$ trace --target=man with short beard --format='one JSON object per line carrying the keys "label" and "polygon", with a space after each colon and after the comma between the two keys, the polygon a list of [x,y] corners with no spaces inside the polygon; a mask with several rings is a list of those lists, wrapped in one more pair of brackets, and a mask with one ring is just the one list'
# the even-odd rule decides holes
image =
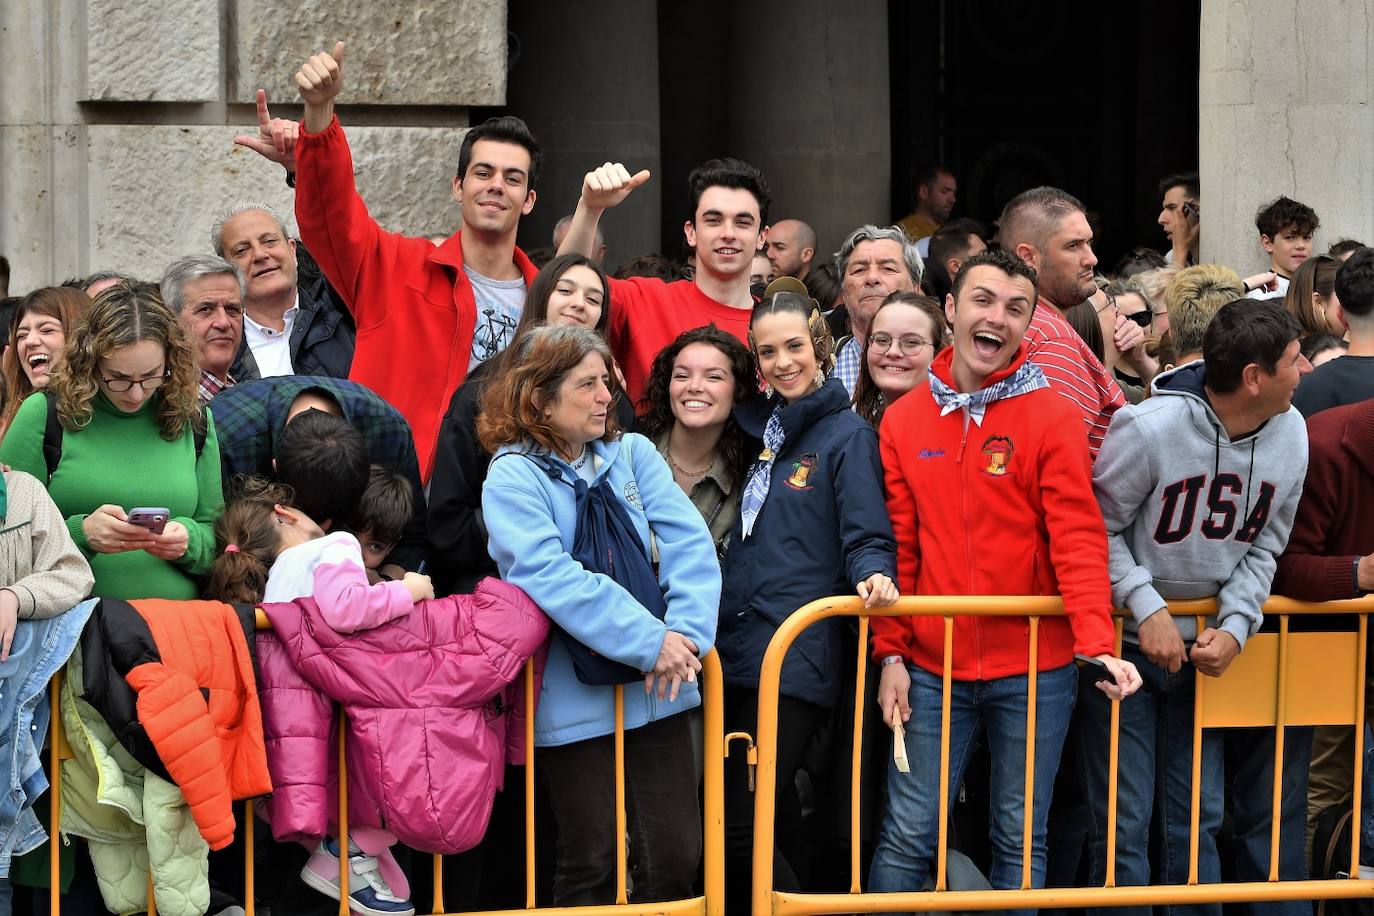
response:
{"label": "man with short beard", "polygon": [[[1039,282],[1039,301],[1025,338],[1030,360],[1042,369],[1052,388],[1078,406],[1085,424],[1090,454],[1094,459],[1105,437],[1112,413],[1127,402],[1119,385],[1064,317],[1064,311],[1087,300],[1098,291],[1093,278],[1097,259],[1092,250],[1093,233],[1087,221],[1082,203],[1066,192],[1052,187],[1038,187],[1019,194],[1006,205],[999,222],[1002,246],[1035,269]],[[1142,344],[1144,336],[1142,328],[1118,315],[1113,344],[1123,353]]]}
{"label": "man with short beard", "polygon": [[804,281],[810,271],[817,246],[817,238],[814,229],[804,222],[794,219],[785,219],[773,224],[768,228],[766,253],[772,267],[772,277],[790,276]]}

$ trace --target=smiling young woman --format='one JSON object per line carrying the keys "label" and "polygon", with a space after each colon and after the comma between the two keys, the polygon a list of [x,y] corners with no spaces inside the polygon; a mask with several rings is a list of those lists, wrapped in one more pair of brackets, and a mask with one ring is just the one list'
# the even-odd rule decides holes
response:
{"label": "smiling young woman", "polygon": [[853,402],[854,410],[877,430],[887,406],[926,381],[930,363],[946,344],[947,322],[937,301],[922,295],[905,291],[894,293],[885,299],[874,316],[866,343],[866,351]]}
{"label": "smiling young woman", "polygon": [[78,289],[63,287],[48,287],[32,291],[21,299],[11,318],[3,364],[4,389],[6,394],[4,409],[0,416],[0,436],[7,429],[24,398],[35,391],[45,389],[63,358],[66,342],[91,304],[90,298]]}

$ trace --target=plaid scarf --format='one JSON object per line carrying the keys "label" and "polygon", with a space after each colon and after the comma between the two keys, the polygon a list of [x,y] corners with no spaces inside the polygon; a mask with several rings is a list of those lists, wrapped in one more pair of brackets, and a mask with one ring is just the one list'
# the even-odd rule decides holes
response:
{"label": "plaid scarf", "polygon": [[778,454],[783,447],[785,436],[779,417],[785,403],[780,397],[767,422],[763,435],[764,448],[750,469],[745,490],[741,502],[741,515],[743,526],[742,538],[749,537],[768,494],[771,481],[771,470]]}
{"label": "plaid scarf", "polygon": [[988,386],[971,393],[958,392],[932,373],[928,376],[931,391],[936,404],[941,408],[941,417],[962,408],[966,410],[969,418],[979,427],[987,408],[991,403],[1040,389],[1050,387],[1039,367],[1027,359],[1014,373]]}

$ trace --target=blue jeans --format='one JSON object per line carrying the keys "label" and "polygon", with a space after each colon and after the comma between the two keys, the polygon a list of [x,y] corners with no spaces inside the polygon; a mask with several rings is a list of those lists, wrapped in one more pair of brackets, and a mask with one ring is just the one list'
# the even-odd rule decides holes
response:
{"label": "blue jeans", "polygon": [[[1122,657],[1136,665],[1143,679],[1143,689],[1120,704],[1117,796],[1116,881],[1119,886],[1187,883],[1189,866],[1194,707],[1196,671],[1189,663],[1173,674],[1147,660],[1135,645],[1125,644]],[[1203,731],[1199,808],[1198,881],[1203,884],[1221,881],[1221,866],[1216,841],[1226,801],[1234,826],[1234,881],[1264,881],[1268,874],[1274,735],[1272,727]],[[1111,703],[1086,674],[1080,682],[1079,730],[1084,789],[1091,812],[1089,844],[1091,882],[1105,883],[1108,758]],[[1311,728],[1291,727],[1286,730],[1282,793],[1279,874],[1283,880],[1305,879],[1306,792],[1311,750]],[[1236,904],[1236,912],[1310,916],[1310,903]],[[1149,857],[1151,815],[1157,805],[1163,830],[1157,881],[1153,881]],[[1220,904],[1170,907],[1171,913],[1220,916]],[[1149,916],[1150,907],[1112,909],[1119,916]]]}
{"label": "blue jeans", "polygon": [[[952,805],[976,739],[985,731],[991,757],[989,837],[992,849],[991,885],[998,889],[1019,888],[1022,876],[1025,754],[1027,735],[1027,676],[1021,674],[988,681],[952,681],[948,797]],[[918,666],[909,665],[911,717],[905,729],[910,773],[901,773],[889,762],[887,808],[870,872],[870,892],[919,891],[932,879],[939,832],[939,780],[942,678]],[[1077,677],[1075,667],[1070,665],[1037,674],[1036,742],[1031,862],[1033,887],[1043,886],[1045,873],[1045,834],[1055,775],[1075,701]]]}

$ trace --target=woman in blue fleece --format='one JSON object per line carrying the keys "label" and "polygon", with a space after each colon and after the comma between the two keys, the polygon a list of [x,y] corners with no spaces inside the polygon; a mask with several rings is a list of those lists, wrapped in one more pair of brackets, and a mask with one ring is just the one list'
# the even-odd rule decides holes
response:
{"label": "woman in blue fleece", "polygon": [[[582,328],[545,326],[529,330],[516,341],[505,373],[485,391],[477,435],[493,457],[481,497],[491,555],[504,579],[524,589],[563,632],[552,638],[535,716],[536,763],[559,828],[553,897],[556,906],[611,904],[615,900],[614,688],[582,683],[574,666],[587,652],[629,667],[636,682],[624,686],[625,771],[635,903],[691,898],[702,851],[702,822],[693,771],[691,733],[685,711],[700,704],[695,675],[714,642],[721,581],[713,543],[702,519],[648,438],[618,432],[612,406],[619,393],[607,345],[596,333]],[[661,618],[612,576],[590,569],[573,557],[581,497],[599,487],[608,488],[648,553],[657,554],[657,594],[646,597],[663,612]]]}
{"label": "woman in blue fleece", "polygon": [[[768,395],[739,404],[734,413],[744,432],[763,443],[745,481],[740,514],[726,554],[718,646],[726,683],[726,730],[757,734],[758,686],[763,655],[778,626],[802,605],[827,596],[858,593],[870,608],[889,605],[896,600],[896,544],[884,497],[876,431],[850,408],[848,393],[840,379],[826,377],[833,364],[833,342],[826,322],[800,282],[783,277],[771,283],[751,317],[750,344]],[[812,626],[799,635],[783,664],[780,686],[776,784],[797,803],[789,789],[807,746],[837,703],[841,688],[841,620],[831,619]],[[748,912],[752,860],[753,798],[744,764],[733,756],[726,763],[727,913]],[[775,849],[775,888],[800,891],[796,873],[783,854]]]}

